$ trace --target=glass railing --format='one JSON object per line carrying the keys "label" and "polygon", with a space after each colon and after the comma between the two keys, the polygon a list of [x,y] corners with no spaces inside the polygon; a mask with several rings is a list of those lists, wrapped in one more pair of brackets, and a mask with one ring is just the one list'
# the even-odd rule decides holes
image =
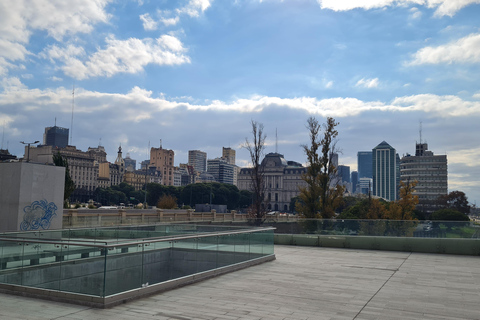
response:
{"label": "glass railing", "polygon": [[173,225],[163,226],[156,226],[62,230],[60,231],[9,233],[0,235],[0,284],[24,286],[99,297],[106,297],[138,289],[146,288],[159,283],[254,260],[262,257],[273,256],[274,228],[254,228],[218,226]]}
{"label": "glass railing", "polygon": [[431,238],[459,238],[472,239],[480,238],[480,225],[470,221],[429,221],[407,220],[400,221],[396,220],[349,220],[343,219],[333,220],[303,219],[298,221],[286,222],[265,223],[264,226],[272,226],[276,228],[275,234],[304,234],[327,235],[360,236],[389,237],[408,237]]}

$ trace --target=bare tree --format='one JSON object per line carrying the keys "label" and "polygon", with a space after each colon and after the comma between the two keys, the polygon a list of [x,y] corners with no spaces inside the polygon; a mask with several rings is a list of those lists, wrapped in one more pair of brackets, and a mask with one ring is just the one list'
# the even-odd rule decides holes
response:
{"label": "bare tree", "polygon": [[[322,126],[314,117],[310,117],[307,122],[307,128],[309,132],[310,140],[310,144],[302,146],[307,157],[308,165],[307,172],[301,177],[307,183],[307,187],[301,187],[299,196],[301,201],[297,202],[297,211],[307,218],[329,218],[333,217],[336,208],[341,204],[344,190],[343,186],[339,185],[339,179],[336,166],[333,162],[333,155],[337,152],[336,147],[336,139],[338,132],[335,128],[338,124],[333,118],[328,117],[326,123]],[[323,128],[323,138],[320,140],[321,133]]]}
{"label": "bare tree", "polygon": [[251,121],[253,140],[251,143],[247,137],[244,146],[249,152],[252,164],[252,168],[250,172],[251,182],[251,190],[253,194],[252,204],[248,211],[249,219],[256,225],[260,225],[265,221],[266,215],[266,210],[265,195],[266,191],[265,180],[265,174],[264,169],[261,163],[265,148],[265,142],[266,136],[263,131],[263,124],[253,120]]}

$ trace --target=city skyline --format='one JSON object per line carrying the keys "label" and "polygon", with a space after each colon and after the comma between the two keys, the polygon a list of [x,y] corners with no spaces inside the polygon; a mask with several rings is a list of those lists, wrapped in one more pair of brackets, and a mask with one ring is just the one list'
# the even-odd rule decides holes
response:
{"label": "city skyline", "polygon": [[188,150],[203,150],[210,160],[222,156],[222,146],[236,149],[237,166],[244,167],[248,162],[248,152],[239,146],[251,135],[250,121],[255,120],[264,124],[267,137],[267,153],[278,151],[289,159],[303,163],[307,160],[299,145],[309,143],[305,124],[309,116],[315,116],[322,124],[328,115],[338,120],[340,164],[356,169],[357,152],[371,150],[382,141],[388,142],[401,155],[415,153],[415,143],[420,141],[420,121],[422,128],[422,138],[437,155],[446,154],[448,158],[449,191],[463,190],[473,204],[480,198],[479,134],[480,106],[480,44],[479,1],[429,0],[424,1],[402,0],[356,0],[214,1],[209,0],[157,1],[141,0],[118,3],[107,0],[72,0],[67,7],[62,2],[34,0],[0,2],[0,125],[2,129],[1,148],[22,157],[24,146],[19,143],[41,140],[45,128],[56,125],[71,130],[71,144],[82,150],[104,144],[110,162],[114,162],[119,145],[137,161],[148,159],[149,145],[175,150],[175,165],[188,162]]}

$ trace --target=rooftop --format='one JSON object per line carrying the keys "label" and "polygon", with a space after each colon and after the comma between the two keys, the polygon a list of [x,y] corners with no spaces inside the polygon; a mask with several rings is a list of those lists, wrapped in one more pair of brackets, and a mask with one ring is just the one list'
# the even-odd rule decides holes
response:
{"label": "rooftop", "polygon": [[227,320],[244,319],[296,319],[476,319],[480,319],[480,272],[478,257],[468,256],[363,250],[337,249],[315,247],[280,246],[275,245],[276,260],[177,289],[137,300],[109,309],[100,309],[4,294],[0,294],[0,319],[44,319],[67,320],[113,319],[118,320],[133,319],[137,320],[152,319],[223,319]]}

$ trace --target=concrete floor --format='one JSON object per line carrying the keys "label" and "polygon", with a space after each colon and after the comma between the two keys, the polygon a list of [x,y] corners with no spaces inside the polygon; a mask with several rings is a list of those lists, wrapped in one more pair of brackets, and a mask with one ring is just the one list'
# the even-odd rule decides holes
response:
{"label": "concrete floor", "polygon": [[99,309],[8,295],[0,293],[0,319],[53,319],[64,320],[125,319],[146,320],[173,319],[177,320],[196,319],[296,319],[453,319],[480,319],[480,257],[466,256],[322,248],[316,247],[274,246],[277,260],[160,294],[137,300],[109,309]]}

